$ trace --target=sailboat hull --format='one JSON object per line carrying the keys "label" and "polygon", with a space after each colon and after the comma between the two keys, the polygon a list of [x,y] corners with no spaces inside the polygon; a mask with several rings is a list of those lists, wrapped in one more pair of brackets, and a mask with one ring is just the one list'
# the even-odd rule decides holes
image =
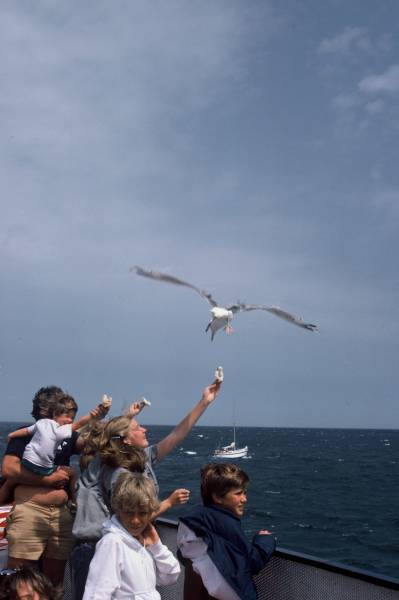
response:
{"label": "sailboat hull", "polygon": [[246,446],[242,448],[232,449],[223,449],[215,450],[213,456],[213,457],[230,459],[241,458],[247,456],[248,451],[248,447]]}

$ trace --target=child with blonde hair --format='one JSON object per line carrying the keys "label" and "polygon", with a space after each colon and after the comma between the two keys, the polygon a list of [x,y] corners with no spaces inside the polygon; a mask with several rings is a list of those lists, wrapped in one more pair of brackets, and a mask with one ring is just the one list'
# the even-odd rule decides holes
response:
{"label": "child with blonde hair", "polygon": [[152,515],[157,511],[159,504],[153,482],[143,474],[124,472],[119,476],[112,493],[111,504],[115,514],[104,523],[103,536],[96,546],[95,555],[91,562],[83,600],[116,600],[124,598],[130,598],[150,600],[158,600],[162,597],[156,589],[156,585],[171,585],[177,581],[180,571],[179,563],[166,546],[162,544],[155,528],[151,522]]}

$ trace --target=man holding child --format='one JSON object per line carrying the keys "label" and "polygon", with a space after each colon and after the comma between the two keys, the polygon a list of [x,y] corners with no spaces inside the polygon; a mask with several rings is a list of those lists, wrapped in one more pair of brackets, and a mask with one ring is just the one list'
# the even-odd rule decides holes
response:
{"label": "man holding child", "polygon": [[[25,448],[30,440],[30,436],[12,439],[6,449],[2,465],[2,474],[6,481],[5,485],[8,490],[13,489],[15,505],[9,516],[7,527],[8,551],[9,555],[8,566],[12,568],[28,565],[35,565],[40,558],[43,571],[55,585],[63,581],[65,565],[73,545],[72,529],[73,516],[67,507],[68,495],[66,488],[72,473],[69,467],[70,456],[80,451],[78,433],[74,431],[70,437],[62,441],[54,456],[54,462],[59,468],[49,475],[43,476],[26,469],[22,464]],[[74,399],[57,386],[50,386],[39,389],[33,400],[32,415],[36,421],[49,418],[55,405],[61,402],[73,421],[77,412],[78,407]],[[100,416],[106,415],[104,410]]]}

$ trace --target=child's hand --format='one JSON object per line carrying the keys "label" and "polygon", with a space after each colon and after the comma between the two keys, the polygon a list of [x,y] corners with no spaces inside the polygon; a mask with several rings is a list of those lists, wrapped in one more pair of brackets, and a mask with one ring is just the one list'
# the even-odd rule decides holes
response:
{"label": "child's hand", "polygon": [[159,536],[154,526],[150,523],[148,525],[142,533],[144,546],[152,545],[158,542],[159,542]]}
{"label": "child's hand", "polygon": [[267,530],[260,530],[258,533],[258,535],[274,535],[273,532],[271,532]]}
{"label": "child's hand", "polygon": [[188,502],[189,501],[190,491],[186,489],[182,488],[181,488],[174,490],[168,499],[170,503],[171,507],[172,506],[176,504],[184,504]]}
{"label": "child's hand", "polygon": [[101,403],[89,412],[92,419],[99,420],[103,419],[108,413],[110,409],[109,405],[108,408]]}

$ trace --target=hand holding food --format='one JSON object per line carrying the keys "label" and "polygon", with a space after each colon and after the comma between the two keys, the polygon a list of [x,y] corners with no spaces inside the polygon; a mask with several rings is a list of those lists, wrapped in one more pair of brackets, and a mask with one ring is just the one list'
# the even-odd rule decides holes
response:
{"label": "hand holding food", "polygon": [[219,366],[215,371],[215,381],[218,383],[222,383],[224,379],[223,367],[221,366]]}

